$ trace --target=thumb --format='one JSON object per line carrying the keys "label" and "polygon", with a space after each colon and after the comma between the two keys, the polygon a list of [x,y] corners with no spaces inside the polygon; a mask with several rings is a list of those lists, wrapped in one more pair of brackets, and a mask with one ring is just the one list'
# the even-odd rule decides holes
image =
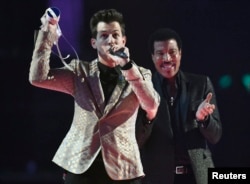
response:
{"label": "thumb", "polygon": [[205,102],[210,103],[210,101],[212,98],[212,93],[210,93],[212,92],[208,93],[206,97]]}

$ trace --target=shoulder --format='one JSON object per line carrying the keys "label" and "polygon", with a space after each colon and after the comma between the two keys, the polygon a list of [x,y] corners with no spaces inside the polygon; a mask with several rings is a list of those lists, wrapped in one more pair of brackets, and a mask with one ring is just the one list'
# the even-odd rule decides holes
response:
{"label": "shoulder", "polygon": [[140,72],[145,73],[150,73],[151,75],[151,70],[143,67],[142,66],[138,66],[138,70],[139,68]]}
{"label": "shoulder", "polygon": [[145,68],[141,66],[137,66],[139,71],[145,80],[146,79],[147,79],[151,81],[152,77],[152,73],[150,69]]}
{"label": "shoulder", "polygon": [[207,89],[208,89],[212,90],[213,88],[213,84],[209,76],[208,75],[200,74],[190,73],[186,72],[182,72],[181,75],[181,81],[185,81],[186,83],[196,87],[193,88],[202,88],[202,86]]}
{"label": "shoulder", "polygon": [[197,74],[188,72],[184,72],[180,71],[180,75],[182,79],[184,79],[188,81],[201,82],[207,82],[205,81],[209,80],[209,76],[202,74]]}
{"label": "shoulder", "polygon": [[72,59],[74,60],[71,60],[70,64],[69,64],[72,69],[74,69],[75,72],[79,74],[83,72],[86,74],[89,73],[90,70],[94,72],[98,70],[97,60],[87,61],[85,61],[77,59]]}

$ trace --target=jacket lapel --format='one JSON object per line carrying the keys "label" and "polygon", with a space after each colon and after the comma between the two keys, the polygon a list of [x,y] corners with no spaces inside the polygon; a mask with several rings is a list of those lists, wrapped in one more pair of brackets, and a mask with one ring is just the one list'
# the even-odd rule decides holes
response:
{"label": "jacket lapel", "polygon": [[120,73],[119,76],[118,82],[115,88],[112,93],[112,95],[111,95],[109,100],[105,107],[104,113],[106,114],[115,106],[123,92],[125,91],[124,89],[127,85],[128,84],[125,80],[121,73],[119,72]]}
{"label": "jacket lapel", "polygon": [[[169,135],[170,138],[174,137],[173,136],[173,131],[171,125],[171,123],[167,123],[167,122],[171,122],[168,105],[167,106],[167,101],[164,94],[163,93],[163,78],[160,74],[156,72],[154,76],[153,77],[153,81],[154,87],[159,94],[161,98],[160,106],[158,111],[157,114],[156,119],[159,119],[156,122],[162,125],[157,125],[159,126],[166,130],[168,133],[165,135]],[[163,118],[157,118],[158,116]]]}
{"label": "jacket lapel", "polygon": [[182,123],[185,130],[187,126],[183,123],[186,122],[187,118],[188,102],[188,100],[190,100],[188,93],[188,89],[189,83],[186,78],[183,72],[181,71],[180,70],[180,74],[179,76],[181,80],[179,81],[181,81],[180,86],[181,87],[180,100],[178,106],[179,104],[179,108],[177,109],[181,109],[180,110],[181,115],[180,118],[181,116],[180,123]]}
{"label": "jacket lapel", "polygon": [[99,61],[95,60],[89,64],[89,78],[88,78],[90,86],[89,84],[89,88],[90,87],[93,94],[94,94],[93,97],[96,103],[97,108],[103,113],[105,105],[104,95],[101,84],[100,79],[100,72],[98,68],[97,62]]}

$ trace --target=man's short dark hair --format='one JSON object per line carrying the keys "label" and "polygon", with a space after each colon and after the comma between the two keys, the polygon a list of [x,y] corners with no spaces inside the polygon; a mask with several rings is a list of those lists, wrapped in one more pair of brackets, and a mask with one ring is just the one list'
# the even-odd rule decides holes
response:
{"label": "man's short dark hair", "polygon": [[114,9],[105,9],[97,12],[91,17],[90,22],[90,27],[91,33],[93,38],[96,38],[97,34],[97,25],[99,22],[103,22],[108,23],[115,21],[119,23],[121,27],[122,34],[125,35],[125,24],[123,19],[123,15],[121,13]]}
{"label": "man's short dark hair", "polygon": [[176,32],[173,30],[169,28],[161,28],[159,29],[158,29],[151,34],[148,41],[148,48],[150,53],[153,54],[154,52],[154,42],[159,41],[163,41],[167,40],[172,39],[176,40],[177,44],[177,45],[180,51],[182,48],[182,41],[180,37],[177,32]]}

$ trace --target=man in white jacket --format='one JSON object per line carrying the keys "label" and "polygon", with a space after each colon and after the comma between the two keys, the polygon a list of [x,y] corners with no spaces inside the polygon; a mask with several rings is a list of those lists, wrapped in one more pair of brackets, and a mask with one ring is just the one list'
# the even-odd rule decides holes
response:
{"label": "man in white jacket", "polygon": [[138,108],[140,107],[146,111],[148,120],[152,120],[155,116],[159,105],[160,98],[158,94],[154,89],[151,80],[151,71],[142,67],[137,66],[134,61],[130,60],[129,50],[126,46],[125,26],[122,14],[113,9],[99,11],[93,15],[90,21],[90,27],[92,35],[91,42],[92,47],[97,50],[97,58],[87,62],[76,59],[72,60],[68,65],[60,68],[50,68],[50,56],[52,47],[54,43],[58,43],[61,31],[58,26],[58,20],[50,14],[51,19],[46,23],[46,21],[38,32],[30,68],[29,79],[30,83],[35,86],[65,93],[74,97],[75,105],[73,121],[70,128],[55,155],[53,161],[67,172],[65,179],[65,184],[109,184],[113,183],[134,184],[140,183],[140,179],[144,176],[143,168],[141,162],[139,150],[135,136],[135,122],[137,115]]}

